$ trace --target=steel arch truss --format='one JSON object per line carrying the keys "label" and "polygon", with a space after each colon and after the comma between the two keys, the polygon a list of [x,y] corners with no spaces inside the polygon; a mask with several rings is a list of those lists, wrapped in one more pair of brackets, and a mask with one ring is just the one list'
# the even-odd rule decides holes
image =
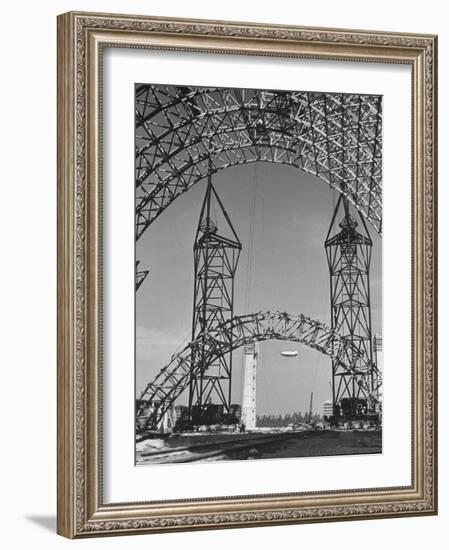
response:
{"label": "steel arch truss", "polygon": [[180,195],[206,176],[231,166],[259,161],[288,164],[316,175],[328,185],[344,194],[370,223],[379,234],[382,230],[381,97],[373,95],[218,88],[207,88],[145,84],[136,86],[136,235],[138,239],[155,219]]}
{"label": "steel arch truss", "polygon": [[[164,415],[189,385],[191,373],[202,369],[201,364],[194,363],[191,358],[200,352],[203,353],[203,364],[211,364],[218,358],[244,345],[255,342],[270,340],[281,340],[298,342],[328,356],[343,369],[350,373],[354,373],[362,351],[347,338],[323,324],[303,315],[289,315],[288,313],[266,311],[234,317],[211,330],[201,334],[178,353],[172,356],[171,360],[147,386],[140,396],[141,407],[138,413],[138,417],[150,412],[146,423],[148,428],[157,429]],[[358,378],[361,394],[368,397],[369,387],[366,380]]]}

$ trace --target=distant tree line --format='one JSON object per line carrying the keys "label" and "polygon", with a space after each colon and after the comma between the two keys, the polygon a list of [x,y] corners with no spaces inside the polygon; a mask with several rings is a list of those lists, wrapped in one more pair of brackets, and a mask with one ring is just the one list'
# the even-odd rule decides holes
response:
{"label": "distant tree line", "polygon": [[[308,414],[303,414],[299,411],[291,414],[289,413],[283,415],[279,414],[259,415],[257,416],[256,421],[257,427],[285,427],[291,424],[300,424],[306,422],[311,422],[308,418]],[[312,422],[318,422],[321,420],[321,416],[316,413],[312,415]]]}

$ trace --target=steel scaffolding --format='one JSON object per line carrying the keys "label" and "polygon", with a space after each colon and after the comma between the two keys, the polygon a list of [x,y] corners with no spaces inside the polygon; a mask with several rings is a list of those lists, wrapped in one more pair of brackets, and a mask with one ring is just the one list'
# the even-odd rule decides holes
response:
{"label": "steel scaffolding", "polygon": [[140,261],[136,261],[136,281],[135,290],[137,291],[148,275],[149,274],[149,270],[139,270],[139,267]]}
{"label": "steel scaffolding", "polygon": [[382,209],[381,196],[381,96],[375,95],[177,86],[143,84],[136,86],[136,223],[137,239],[170,203],[207,175],[234,165],[260,161],[289,164],[316,175],[327,184],[344,194],[363,214],[377,231],[381,232]]}
{"label": "steel scaffolding", "polygon": [[[363,350],[356,348],[348,338],[344,338],[336,331],[321,323],[301,314],[295,315],[277,311],[273,312],[267,311],[233,317],[214,329],[201,334],[173,356],[152,381],[147,384],[139,399],[140,406],[137,412],[137,416],[144,416],[148,410],[147,427],[158,429],[164,415],[181,395],[185,391],[189,388],[192,373],[200,370],[201,366],[192,361],[192,351],[204,354],[204,364],[213,364],[220,357],[236,349],[249,344],[271,340],[279,340],[300,343],[330,358],[332,362],[350,374],[355,372],[354,362],[358,361]],[[149,412],[148,404],[152,404]],[[361,362],[368,362],[365,358]]]}
{"label": "steel scaffolding", "polygon": [[166,85],[138,84],[136,90],[136,240],[140,238],[148,228],[174,200],[210,174],[237,165],[260,161],[287,164],[313,174],[332,188],[343,194],[362,214],[380,235],[382,228],[382,98],[376,95],[176,86]]}
{"label": "steel scaffolding", "polygon": [[325,243],[326,252],[330,276],[331,327],[352,343],[352,353],[357,349],[358,357],[353,359],[354,372],[349,372],[336,362],[332,361],[332,377],[334,414],[338,416],[355,417],[374,413],[378,399],[378,383],[380,379],[374,360],[371,317],[370,272],[372,241],[364,219],[358,212],[353,212],[346,197],[340,195],[336,204]]}
{"label": "steel scaffolding", "polygon": [[[207,332],[212,331],[233,317],[234,305],[234,279],[242,246],[228,215],[212,183],[212,176],[209,174],[206,192],[201,211],[194,243],[194,284],[192,340]],[[206,339],[197,349],[192,350],[192,365],[189,388],[189,418],[195,424],[201,424],[208,403],[223,405],[225,413],[231,413],[232,352],[225,353],[212,359],[206,359]],[[223,335],[227,339],[230,335]]]}
{"label": "steel scaffolding", "polygon": [[[382,101],[380,96],[370,95],[138,84],[136,88],[136,241],[171,203],[197,183],[207,178],[207,187],[194,242],[194,299],[191,343],[173,357],[142,393],[141,401],[153,403],[148,424],[157,429],[163,416],[183,391],[188,390],[189,420],[199,424],[208,403],[218,403],[227,412],[231,407],[232,350],[242,345],[270,339],[282,339],[301,342],[329,356],[332,361],[333,406],[348,417],[378,410],[381,381],[372,337],[369,275],[372,243],[367,223],[380,235],[382,230]],[[212,183],[212,174],[232,166],[259,161],[288,164],[315,175],[339,194],[325,244],[330,276],[332,324],[330,328],[302,316],[266,312],[233,317],[234,278],[242,245]],[[148,273],[136,268],[136,290]]]}

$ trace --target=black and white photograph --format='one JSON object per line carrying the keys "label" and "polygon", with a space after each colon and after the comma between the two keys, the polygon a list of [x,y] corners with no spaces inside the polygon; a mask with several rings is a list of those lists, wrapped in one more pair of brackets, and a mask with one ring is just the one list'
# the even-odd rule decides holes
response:
{"label": "black and white photograph", "polygon": [[242,89],[139,83],[135,85],[135,292],[135,464],[144,465],[382,453],[382,96],[321,91]]}

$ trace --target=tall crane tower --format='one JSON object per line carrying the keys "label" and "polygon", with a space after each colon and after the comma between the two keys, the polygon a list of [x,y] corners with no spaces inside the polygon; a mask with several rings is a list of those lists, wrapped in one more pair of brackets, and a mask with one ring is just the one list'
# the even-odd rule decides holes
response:
{"label": "tall crane tower", "polygon": [[331,319],[331,326],[351,343],[353,352],[352,364],[353,372],[343,369],[336,361],[332,361],[332,380],[334,415],[342,415],[348,417],[355,417],[368,413],[375,413],[372,396],[375,389],[374,377],[377,370],[373,360],[373,346],[371,319],[370,270],[372,243],[364,218],[357,212],[353,213],[348,198],[340,194],[333,215],[325,243],[325,247],[330,277]]}
{"label": "tall crane tower", "polygon": [[[194,287],[192,340],[198,339],[203,332],[212,330],[233,316],[234,288],[234,279],[242,246],[223,204],[212,183],[212,178],[209,174],[205,196],[202,206],[194,243]],[[193,424],[207,423],[208,410],[212,404],[223,406],[223,414],[231,414],[232,351],[228,351],[210,362],[207,358],[206,340],[198,349],[192,351],[189,390],[189,418]],[[228,338],[223,335],[217,338]]]}

